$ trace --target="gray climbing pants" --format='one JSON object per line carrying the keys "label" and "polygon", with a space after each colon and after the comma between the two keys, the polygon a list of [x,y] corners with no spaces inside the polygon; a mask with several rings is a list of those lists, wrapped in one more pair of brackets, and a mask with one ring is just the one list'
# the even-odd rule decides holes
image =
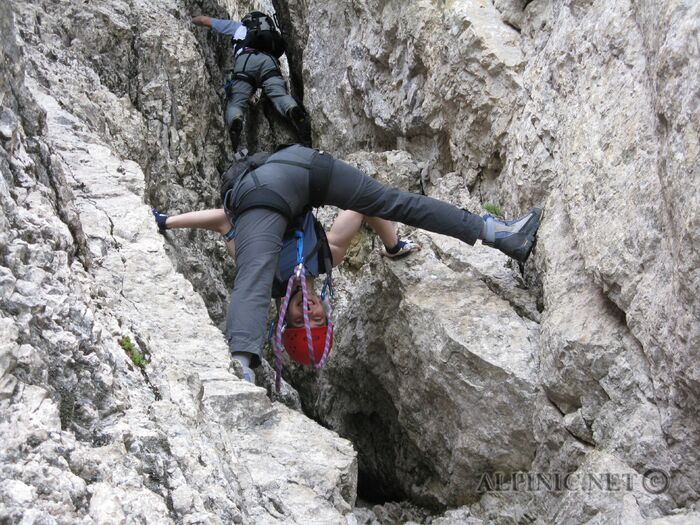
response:
{"label": "gray climbing pants", "polygon": [[[234,64],[233,74],[245,74],[257,86],[261,86],[266,96],[270,99],[277,111],[286,117],[289,110],[293,107],[298,105],[294,98],[289,95],[286,83],[281,74],[271,75],[275,72],[279,72],[279,65],[273,57],[261,52],[243,52],[236,57]],[[241,79],[234,79],[226,91],[227,97],[225,113],[225,122],[228,129],[234,119],[242,119],[248,106],[249,100],[256,88],[252,83]]]}
{"label": "gray climbing pants", "polygon": [[[287,218],[268,208],[252,208],[236,217],[236,259],[237,271],[227,316],[226,333],[230,351],[250,353],[253,368],[259,365],[266,334],[266,323],[274,275],[277,267],[283,236],[287,227]],[[386,187],[343,161],[335,160],[327,175],[330,179],[325,204],[356,211],[368,216],[378,217],[454,237],[473,245],[480,235],[483,225],[482,218],[445,202],[425,196]],[[272,155],[265,164],[255,170],[259,183],[283,196],[289,205],[293,215],[299,215],[309,202],[309,170],[303,167],[269,162],[275,160],[284,160],[309,165],[315,151],[297,144]],[[244,196],[255,187],[252,175],[246,174],[233,188],[234,210]]]}

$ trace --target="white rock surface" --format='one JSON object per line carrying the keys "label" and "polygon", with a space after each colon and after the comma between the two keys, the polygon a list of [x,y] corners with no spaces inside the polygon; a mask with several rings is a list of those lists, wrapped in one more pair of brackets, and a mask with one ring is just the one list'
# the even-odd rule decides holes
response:
{"label": "white rock surface", "polygon": [[[3,521],[109,523],[125,520],[194,522],[503,523],[694,523],[697,519],[700,456],[700,283],[699,68],[700,3],[692,1],[473,0],[442,2],[280,0],[275,3],[290,38],[290,75],[313,119],[315,144],[350,160],[381,181],[444,199],[477,212],[489,202],[511,217],[536,204],[546,209],[536,251],[521,275],[517,267],[490,249],[406,229],[424,250],[401,263],[382,260],[368,232],[355,244],[338,274],[337,345],[326,369],[317,376],[287,368],[306,411],[356,443],[357,459],[349,443],[237,380],[228,366],[220,325],[233,272],[216,236],[197,233],[155,235],[149,205],[173,212],[217,205],[218,174],[229,157],[221,119],[221,83],[229,42],[188,24],[192,14],[238,17],[252,8],[270,11],[269,2],[69,2],[16,2],[14,21],[3,11],[0,90],[0,408],[5,441],[0,452],[0,497]],[[482,474],[629,476],[637,484],[625,490],[478,490]],[[246,142],[257,150],[285,140],[286,131],[258,100],[251,111]],[[361,494],[378,500],[411,498],[414,502],[354,509],[357,460]],[[133,364],[117,341],[125,335],[151,360],[143,370]],[[642,485],[650,469],[659,469],[669,484],[658,494]]]}
{"label": "white rock surface", "polygon": [[[222,334],[209,318],[203,301],[167,256],[144,199],[146,179],[139,163],[120,157],[92,128],[34,78],[24,78],[11,24],[2,51],[18,68],[2,91],[17,124],[2,148],[2,318],[2,434],[7,437],[0,456],[2,520],[34,522],[122,523],[130,522],[271,523],[345,522],[354,504],[356,487],[356,458],[351,444],[283,405],[270,402],[264,390],[239,380],[229,369],[229,357]],[[34,113],[45,119],[46,128],[26,129]],[[141,367],[129,357],[132,345],[148,361]],[[66,215],[75,219],[80,228],[64,223]]]}

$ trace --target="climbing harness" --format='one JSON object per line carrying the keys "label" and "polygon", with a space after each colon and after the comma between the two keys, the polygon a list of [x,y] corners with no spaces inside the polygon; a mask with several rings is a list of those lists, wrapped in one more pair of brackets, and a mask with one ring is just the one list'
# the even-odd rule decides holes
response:
{"label": "climbing harness", "polygon": [[[282,164],[309,169],[309,207],[321,207],[325,200],[333,168],[334,160],[332,156],[322,151],[316,151],[310,163],[273,159],[265,160],[260,165],[250,166],[242,172],[236,175],[234,180],[229,181],[228,189],[222,197],[224,207],[232,222],[234,217],[241,214],[246,210],[256,207],[263,207],[275,210],[285,216],[291,223],[294,219],[290,207],[286,200],[276,192],[261,185],[254,171],[263,164]],[[254,179],[255,187],[243,196],[237,206],[233,201],[233,189],[237,181],[248,173]]]}
{"label": "climbing harness", "polygon": [[[330,300],[333,295],[332,278],[328,273],[322,289],[321,299],[326,307],[327,326],[323,327],[311,328],[308,313],[308,294],[303,251],[304,245],[304,232],[296,229],[295,234],[297,241],[297,265],[293,274],[289,277],[285,294],[281,301],[273,345],[275,353],[275,362],[276,374],[275,389],[279,393],[281,385],[282,356],[285,350],[292,359],[302,364],[309,365],[316,369],[322,368],[332,347],[333,335],[332,309]],[[301,286],[304,328],[304,334],[306,338],[308,357],[288,344],[292,341],[287,337],[287,345],[283,344],[284,335],[295,329],[297,334],[300,329],[285,328],[285,318],[294,287],[295,282],[300,282]]]}
{"label": "climbing harness", "polygon": [[[282,354],[285,350],[293,361],[318,369],[324,364],[332,345],[333,330],[331,301],[333,294],[331,271],[332,259],[325,232],[313,215],[311,207],[323,206],[332,172],[334,161],[333,157],[322,151],[316,151],[309,163],[266,158],[258,153],[231,166],[225,175],[222,187],[222,201],[231,225],[235,227],[236,217],[249,209],[259,207],[271,209],[285,216],[290,224],[297,225],[285,235],[278,270],[273,281],[273,297],[281,297],[277,329],[273,339],[274,320],[269,334],[276,352],[276,388],[279,393],[281,381]],[[309,169],[309,204],[301,215],[294,217],[287,201],[279,194],[261,184],[255,170],[264,164],[282,164]],[[326,273],[321,295],[328,321],[327,326],[311,328],[308,316],[307,272],[314,276]],[[302,298],[304,328],[285,327],[284,321],[296,281],[300,283]],[[250,174],[255,186],[240,197],[239,202],[234,202],[234,190],[239,180]],[[289,243],[296,239],[296,259],[294,264],[283,261]],[[288,146],[283,144],[276,152]]]}
{"label": "climbing harness", "polygon": [[[274,55],[249,47],[244,47],[240,53],[236,55],[236,61],[240,59],[243,55],[246,55],[243,65],[240,69],[240,71],[236,71],[236,65],[234,61],[234,69],[230,73],[224,84],[224,88],[227,96],[230,96],[230,92],[236,80],[247,82],[255,89],[260,88],[269,78],[278,77],[283,77],[278,60]],[[246,72],[247,67],[250,56],[257,54],[265,54],[271,57],[274,61],[276,65],[275,69],[269,71],[262,75],[258,83],[256,76],[250,73]]]}

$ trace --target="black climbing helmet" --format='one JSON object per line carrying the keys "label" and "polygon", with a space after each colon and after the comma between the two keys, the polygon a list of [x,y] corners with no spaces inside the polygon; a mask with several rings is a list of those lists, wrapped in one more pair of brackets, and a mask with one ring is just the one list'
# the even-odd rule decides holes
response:
{"label": "black climbing helmet", "polygon": [[266,14],[258,11],[253,11],[245,16],[241,21],[247,30],[246,37],[242,40],[236,42],[237,48],[249,47],[272,55],[276,58],[282,57],[286,49],[286,43],[279,30],[275,20]]}

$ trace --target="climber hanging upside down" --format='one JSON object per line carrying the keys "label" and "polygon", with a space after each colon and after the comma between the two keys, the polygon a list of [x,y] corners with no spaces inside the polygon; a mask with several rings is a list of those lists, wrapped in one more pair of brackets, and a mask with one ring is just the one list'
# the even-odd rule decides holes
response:
{"label": "climber hanging upside down", "polygon": [[[335,238],[331,228],[331,245],[338,238],[342,239],[337,253],[341,259],[347,244],[361,224],[362,216],[401,222],[408,225],[451,236],[473,245],[477,239],[524,263],[532,250],[542,210],[534,208],[523,217],[510,221],[501,221],[489,215],[481,217],[442,201],[425,196],[386,187],[350,165],[327,154],[299,145],[292,145],[279,150],[267,157],[260,166],[237,176],[229,176],[235,165],[225,175],[222,191],[225,212],[234,226],[230,236],[235,236],[235,256],[237,271],[227,317],[226,335],[232,357],[242,363],[244,370],[259,366],[265,339],[267,312],[275,278],[280,276],[279,268],[287,257],[283,244],[288,225],[297,223],[312,206],[332,205],[361,215],[345,215],[336,231],[348,230]],[[313,334],[314,342],[297,336],[313,323],[323,325],[326,316],[319,314],[323,305],[309,294],[307,300],[311,315],[299,308],[299,293],[291,278],[282,303],[282,315],[286,301],[290,305],[286,320],[295,335],[286,337],[303,348],[309,347],[309,359],[313,360],[319,349],[326,355],[329,347],[331,327],[318,326],[327,336]],[[369,219],[388,247],[397,240],[390,224],[390,234],[384,234],[386,225]],[[162,228],[178,227],[177,217],[155,216]],[[219,232],[230,228],[221,219],[221,211],[210,211],[218,214]],[[302,297],[307,283],[301,278]],[[404,253],[414,250],[415,246],[409,245]],[[302,318],[306,326],[297,328]],[[291,264],[292,270],[299,258]]]}
{"label": "climber hanging upside down", "polygon": [[[278,299],[284,296],[288,280],[297,265],[297,242],[294,237],[294,229],[299,229],[303,234],[303,254],[308,294],[307,303],[309,321],[313,332],[325,336],[325,331],[316,329],[327,326],[329,305],[327,298],[318,296],[314,286],[314,278],[325,273],[329,278],[331,270],[342,262],[352,240],[364,223],[373,228],[383,243],[382,253],[385,257],[397,259],[419,250],[419,246],[409,240],[403,240],[397,235],[394,223],[375,217],[366,217],[359,213],[349,210],[340,211],[327,235],[310,210],[296,219],[284,236],[277,269],[273,283],[272,297]],[[226,242],[227,251],[235,261],[235,231],[225,210],[220,208],[167,216],[154,209],[153,212],[161,234],[168,230],[188,228],[206,229],[220,233]],[[294,360],[309,364],[305,356],[306,344],[302,334],[304,325],[302,288],[298,283],[289,299],[285,319],[287,327],[284,334],[284,347]],[[264,163],[269,153],[258,153],[234,165],[225,173],[222,183],[222,200],[246,168],[254,168]],[[255,376],[249,368],[244,366],[244,378],[249,379]],[[239,360],[248,364],[244,356],[239,356]]]}

